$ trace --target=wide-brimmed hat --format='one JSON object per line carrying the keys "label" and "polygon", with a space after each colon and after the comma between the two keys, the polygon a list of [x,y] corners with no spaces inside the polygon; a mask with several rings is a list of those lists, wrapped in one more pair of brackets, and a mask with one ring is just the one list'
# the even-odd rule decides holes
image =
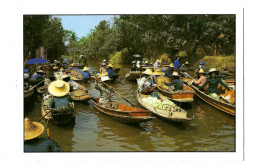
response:
{"label": "wide-brimmed hat", "polygon": [[136,61],[132,61],[132,64],[136,64]]}
{"label": "wide-brimmed hat", "polygon": [[161,63],[161,61],[162,60],[158,59],[155,61]]}
{"label": "wide-brimmed hat", "polygon": [[102,61],[105,62],[107,60],[105,59]]}
{"label": "wide-brimmed hat", "polygon": [[173,76],[179,76],[178,72],[174,71],[172,75]]}
{"label": "wide-brimmed hat", "polygon": [[58,69],[58,66],[54,66],[53,68],[54,70]]}
{"label": "wide-brimmed hat", "polygon": [[209,74],[213,72],[219,72],[215,69],[217,68],[211,68],[208,73]]}
{"label": "wide-brimmed hat", "polygon": [[173,67],[174,67],[174,64],[172,63],[168,66]]}
{"label": "wide-brimmed hat", "polygon": [[44,129],[44,127],[41,123],[35,122],[30,121],[28,118],[25,118],[24,121],[24,140],[30,140],[35,138],[39,136],[43,133]]}
{"label": "wide-brimmed hat", "polygon": [[106,66],[106,62],[105,64],[103,61],[102,66]]}
{"label": "wide-brimmed hat", "polygon": [[142,73],[149,75],[153,75],[153,73],[151,69],[147,69],[143,72]]}
{"label": "wide-brimmed hat", "polygon": [[189,65],[189,62],[187,61],[186,60],[185,65]]}
{"label": "wide-brimmed hat", "polygon": [[42,70],[39,70],[35,73],[41,73],[45,74],[46,73]]}
{"label": "wide-brimmed hat", "polygon": [[146,59],[145,63],[149,63],[148,59],[147,61]]}
{"label": "wide-brimmed hat", "polygon": [[88,71],[90,69],[86,66],[85,66],[82,71]]}
{"label": "wide-brimmed hat", "polygon": [[200,69],[198,73],[201,74],[205,74],[204,70],[202,69]]}
{"label": "wide-brimmed hat", "polygon": [[60,67],[60,71],[63,71],[65,69],[61,68]]}
{"label": "wide-brimmed hat", "polygon": [[54,96],[59,97],[60,97],[64,96],[68,94],[70,89],[70,85],[66,82],[61,80],[59,80],[52,82],[48,87],[48,92]]}
{"label": "wide-brimmed hat", "polygon": [[111,64],[108,64],[107,67],[115,67]]}
{"label": "wide-brimmed hat", "polygon": [[163,72],[159,71],[155,71],[154,73],[153,71],[153,75],[158,75],[156,76],[160,75],[163,75]]}

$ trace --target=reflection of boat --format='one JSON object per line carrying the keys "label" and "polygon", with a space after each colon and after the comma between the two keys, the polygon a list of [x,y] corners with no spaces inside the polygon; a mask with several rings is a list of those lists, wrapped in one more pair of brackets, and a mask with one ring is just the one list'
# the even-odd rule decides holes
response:
{"label": "reflection of boat", "polygon": [[126,74],[126,79],[130,81],[136,81],[136,79],[140,77],[143,73],[140,71],[130,71],[130,72]]}
{"label": "reflection of boat", "polygon": [[30,101],[34,93],[34,88],[28,90],[24,90],[24,100],[26,101]]}
{"label": "reflection of boat", "polygon": [[207,103],[214,107],[231,115],[235,115],[235,91],[231,89],[230,91],[225,90],[225,88],[221,86],[220,85],[219,89],[223,90],[224,88],[224,92],[222,91],[221,92],[220,99],[218,99],[214,98],[209,95],[205,94],[206,93],[202,91],[197,88],[196,86],[192,85],[191,86],[192,88],[195,92],[197,96]]}
{"label": "reflection of boat", "polygon": [[168,103],[171,107],[165,108],[163,109],[159,107],[154,106],[144,100],[145,98],[152,97],[151,95],[146,95],[139,93],[137,93],[137,99],[140,104],[145,108],[151,111],[157,116],[167,121],[172,122],[184,122],[193,120],[195,118],[188,118],[187,116],[187,112],[179,107],[171,101],[166,97],[159,93],[157,99],[161,101],[162,102]]}
{"label": "reflection of boat", "polygon": [[185,84],[183,84],[183,91],[172,91],[168,90],[168,87],[163,84],[164,81],[168,83],[170,82],[170,78],[166,77],[165,77],[159,76],[161,77],[157,77],[157,87],[160,93],[163,95],[176,102],[183,103],[189,103],[194,101],[193,97],[195,92],[194,92],[192,88]]}
{"label": "reflection of boat", "polygon": [[[44,117],[45,119],[49,120],[55,124],[62,125],[67,124],[73,121],[74,119],[75,121],[76,111],[75,109],[74,111],[74,102],[70,103],[70,104],[73,109],[73,112],[68,112],[62,111],[59,113],[52,113],[52,111]],[[41,115],[43,116],[49,111],[49,107],[45,102],[50,99],[49,98],[44,100],[43,99],[41,110]]]}
{"label": "reflection of boat", "polygon": [[116,109],[111,109],[106,106],[107,107],[102,106],[99,102],[99,98],[94,98],[93,101],[95,107],[100,111],[105,114],[110,116],[115,119],[125,123],[129,123],[136,124],[142,122],[148,121],[153,119],[155,118],[150,115],[153,113],[148,110],[141,109],[129,106],[119,103],[113,102],[117,105]]}

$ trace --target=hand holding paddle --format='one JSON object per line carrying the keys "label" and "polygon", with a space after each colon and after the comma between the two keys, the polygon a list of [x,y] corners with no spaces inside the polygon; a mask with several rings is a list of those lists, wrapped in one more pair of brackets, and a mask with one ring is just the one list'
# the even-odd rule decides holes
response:
{"label": "hand holding paddle", "polygon": [[38,122],[39,122],[48,114],[52,111],[52,107],[48,112],[44,113],[46,114],[40,118]]}

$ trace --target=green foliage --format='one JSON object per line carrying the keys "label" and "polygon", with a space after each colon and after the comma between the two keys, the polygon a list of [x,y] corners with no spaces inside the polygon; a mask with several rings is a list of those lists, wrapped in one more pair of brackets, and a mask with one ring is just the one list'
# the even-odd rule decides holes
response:
{"label": "green foliage", "polygon": [[186,57],[187,55],[186,51],[179,51],[179,53],[178,53],[180,57]]}
{"label": "green foliage", "polygon": [[123,50],[118,52],[117,52],[114,54],[110,54],[109,57],[109,62],[113,64],[119,64],[130,63],[131,61],[131,57],[126,49]]}
{"label": "green foliage", "polygon": [[235,67],[235,56],[233,55],[226,56],[222,55],[218,56],[205,56],[194,64],[199,64],[200,61],[203,61],[207,63],[205,65],[206,69],[214,68],[218,68],[216,69],[219,70],[223,67],[225,66],[230,67]]}
{"label": "green foliage", "polygon": [[169,55],[167,54],[162,54],[160,58],[160,59],[162,62],[162,63],[166,64],[170,64],[172,62]]}

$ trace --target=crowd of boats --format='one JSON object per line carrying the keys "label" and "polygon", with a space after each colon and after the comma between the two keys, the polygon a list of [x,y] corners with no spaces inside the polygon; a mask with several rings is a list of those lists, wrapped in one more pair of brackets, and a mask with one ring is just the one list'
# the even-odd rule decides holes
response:
{"label": "crowd of boats", "polygon": [[[210,105],[224,112],[233,116],[235,115],[235,79],[221,79],[219,72],[215,68],[211,68],[207,73],[205,67],[205,62],[201,62],[198,68],[194,70],[189,69],[189,62],[180,65],[178,57],[174,63],[164,64],[158,59],[153,65],[147,60],[134,55],[136,60],[132,62],[131,70],[123,77],[119,77],[120,68],[116,68],[104,59],[98,72],[94,71],[85,64],[73,63],[69,64],[61,61],[56,61],[52,64],[47,62],[39,64],[37,58],[32,66],[37,66],[37,71],[34,73],[30,72],[31,69],[24,69],[24,95],[25,105],[30,105],[34,93],[42,94],[41,114],[43,119],[50,121],[55,124],[61,125],[68,124],[74,121],[76,114],[75,105],[79,102],[86,104],[92,99],[94,105],[97,110],[121,122],[135,124],[142,122],[153,120],[157,117],[169,122],[185,122],[195,120],[194,116],[188,114],[186,110],[181,107],[184,105],[190,105],[194,100],[194,94]],[[110,84],[120,79],[137,83],[137,89],[133,95],[143,108],[139,108],[115,90]],[[100,97],[92,97],[88,89],[84,87],[81,83],[90,83],[95,82],[95,87],[100,93]],[[126,101],[127,105],[111,100],[111,92],[115,93]],[[53,71],[54,75],[50,76],[46,75],[49,71]],[[191,72],[194,72],[194,77],[189,76]]]}

